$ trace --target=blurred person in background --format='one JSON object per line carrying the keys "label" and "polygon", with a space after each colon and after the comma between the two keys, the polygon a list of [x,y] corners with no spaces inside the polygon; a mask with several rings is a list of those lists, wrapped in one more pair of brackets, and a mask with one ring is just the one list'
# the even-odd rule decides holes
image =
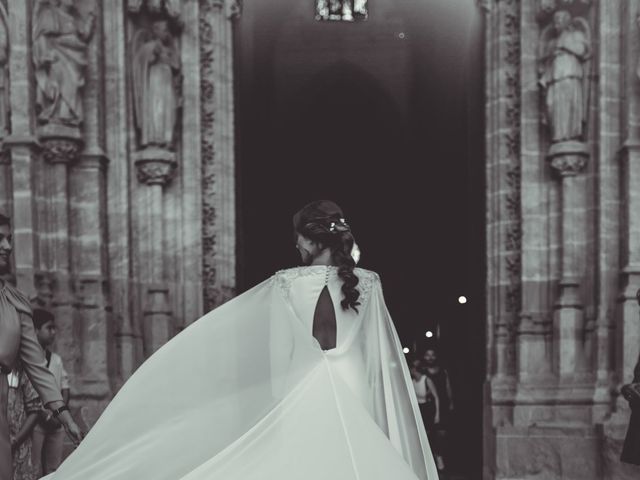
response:
{"label": "blurred person in background", "polygon": [[424,372],[427,378],[431,381],[434,386],[438,401],[438,415],[433,427],[433,448],[435,455],[436,465],[439,471],[445,470],[445,461],[444,457],[446,448],[447,432],[449,430],[451,415],[454,409],[453,395],[448,373],[440,364],[437,349],[430,347],[425,350],[423,358]]}

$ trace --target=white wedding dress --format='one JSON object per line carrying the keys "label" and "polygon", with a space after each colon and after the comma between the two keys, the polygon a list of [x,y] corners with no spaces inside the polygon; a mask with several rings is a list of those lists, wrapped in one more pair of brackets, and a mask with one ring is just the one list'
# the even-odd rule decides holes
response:
{"label": "white wedding dress", "polygon": [[[47,479],[60,480],[216,480],[437,480],[437,473],[398,338],[385,305],[378,274],[356,268],[361,295],[359,313],[341,309],[341,283],[335,267],[311,266],[285,270],[199,319],[145,362],[118,393],[77,450]],[[336,348],[324,352],[312,334],[313,315],[320,295],[326,284],[334,304],[337,331]]]}

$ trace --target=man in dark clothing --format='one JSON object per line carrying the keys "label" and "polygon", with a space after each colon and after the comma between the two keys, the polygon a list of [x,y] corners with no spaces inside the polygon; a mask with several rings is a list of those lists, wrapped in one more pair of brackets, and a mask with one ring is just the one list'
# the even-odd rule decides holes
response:
{"label": "man in dark clothing", "polygon": [[438,407],[436,415],[438,419],[435,423],[430,438],[438,470],[442,472],[445,468],[444,454],[446,449],[447,431],[449,428],[451,414],[454,408],[452,391],[448,373],[441,365],[438,358],[437,351],[433,348],[427,348],[424,354],[423,360],[424,364],[424,372],[431,381],[435,388],[436,394],[438,398]]}
{"label": "man in dark clothing", "polygon": [[[621,460],[626,463],[640,465],[640,371],[640,358],[635,366],[633,382],[622,387],[621,392],[625,398],[629,401],[632,411],[629,425],[621,456]],[[640,307],[640,288],[635,295]]]}

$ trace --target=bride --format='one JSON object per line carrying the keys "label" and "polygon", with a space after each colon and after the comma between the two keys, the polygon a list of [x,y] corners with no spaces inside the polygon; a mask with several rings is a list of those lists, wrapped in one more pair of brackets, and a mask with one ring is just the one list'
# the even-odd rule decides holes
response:
{"label": "bride", "polygon": [[296,245],[305,266],[284,270],[199,319],[148,359],[121,389],[79,447],[48,480],[113,480],[117,479],[192,480],[216,479],[233,480],[433,480],[438,478],[400,343],[384,302],[378,274],[356,267],[351,254],[355,241],[339,207],[331,201],[318,201],[305,206],[294,218]]}

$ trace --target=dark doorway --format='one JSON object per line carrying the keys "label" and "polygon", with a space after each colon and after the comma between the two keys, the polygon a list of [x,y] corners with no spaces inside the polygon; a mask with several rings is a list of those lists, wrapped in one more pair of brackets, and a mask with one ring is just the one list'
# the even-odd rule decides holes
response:
{"label": "dark doorway", "polygon": [[[477,102],[481,91],[477,39],[477,14],[471,1],[469,7],[452,6],[451,0],[425,1],[370,0],[368,21],[360,23],[316,22],[313,0],[246,0],[237,29],[237,108],[240,290],[249,288],[278,270],[299,263],[293,242],[291,216],[308,201],[324,198],[335,200],[343,207],[362,251],[361,266],[380,273],[387,302],[403,344],[410,348],[424,349],[427,331],[433,332],[452,378],[457,411],[452,440],[451,469],[471,478],[479,478],[482,450],[482,389],[484,358],[483,263],[483,170],[481,114]],[[467,306],[458,304],[459,295],[470,297]]]}

